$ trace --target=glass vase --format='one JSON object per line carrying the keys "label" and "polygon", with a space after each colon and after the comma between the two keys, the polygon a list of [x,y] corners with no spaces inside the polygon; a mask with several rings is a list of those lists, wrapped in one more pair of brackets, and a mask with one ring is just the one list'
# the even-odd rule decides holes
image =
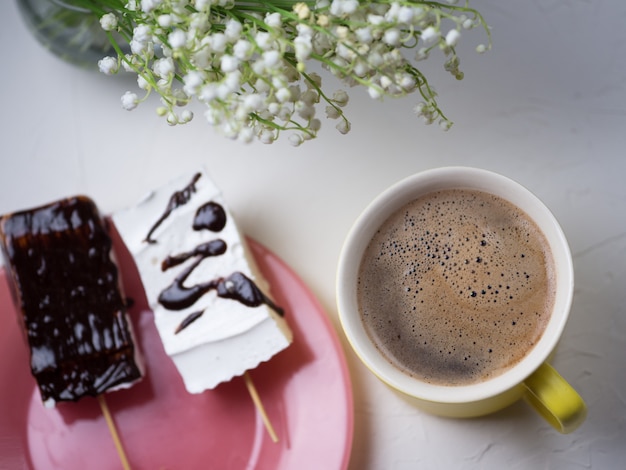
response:
{"label": "glass vase", "polygon": [[75,0],[17,0],[19,10],[28,28],[41,44],[57,56],[72,64],[90,68],[97,68],[97,61],[107,55],[115,55],[115,52],[101,26],[97,15],[75,4]]}

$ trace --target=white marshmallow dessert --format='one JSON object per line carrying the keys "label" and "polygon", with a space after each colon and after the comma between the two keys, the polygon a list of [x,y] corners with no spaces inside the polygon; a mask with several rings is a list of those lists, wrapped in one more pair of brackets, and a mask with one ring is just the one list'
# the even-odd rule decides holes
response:
{"label": "white marshmallow dessert", "polygon": [[189,393],[200,393],[258,366],[288,346],[293,338],[280,308],[271,299],[268,284],[259,271],[220,192],[205,170],[185,175],[152,192],[135,206],[113,214],[112,219],[121,237],[135,261],[165,352],[172,358]]}

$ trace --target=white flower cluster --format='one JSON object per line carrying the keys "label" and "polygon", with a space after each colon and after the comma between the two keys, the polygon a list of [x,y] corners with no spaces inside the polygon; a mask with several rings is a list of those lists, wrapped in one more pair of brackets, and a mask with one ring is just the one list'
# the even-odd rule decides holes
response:
{"label": "white flower cluster", "polygon": [[[120,68],[137,74],[139,88],[144,91],[144,98],[128,91],[122,98],[122,107],[132,110],[153,90],[160,94],[162,105],[156,111],[172,125],[189,122],[193,116],[184,106],[195,100],[206,105],[205,119],[228,137],[246,142],[256,139],[271,144],[286,130],[290,143],[297,145],[316,136],[322,125],[316,113],[320,102],[325,108],[326,118],[338,120],[336,127],[342,134],[350,131],[350,123],[343,113],[349,95],[341,89],[329,95],[322,88],[322,80],[319,74],[307,71],[309,62],[317,62],[347,85],[364,87],[372,98],[403,96],[418,90],[423,100],[415,109],[427,124],[438,121],[446,130],[451,124],[438,107],[433,90],[422,73],[413,64],[428,57],[433,50],[442,50],[446,58],[444,66],[454,77],[463,78],[455,48],[463,31],[480,26],[489,31],[481,15],[467,6],[457,6],[454,1],[445,3],[414,0],[318,0],[314,3],[281,0],[129,0],[123,12],[109,12],[100,19],[104,31],[120,33],[128,39],[129,53],[123,54],[119,45],[115,44],[118,58],[106,57],[99,62],[99,69],[106,74],[117,73]],[[476,48],[480,52],[489,48],[489,43]]]}

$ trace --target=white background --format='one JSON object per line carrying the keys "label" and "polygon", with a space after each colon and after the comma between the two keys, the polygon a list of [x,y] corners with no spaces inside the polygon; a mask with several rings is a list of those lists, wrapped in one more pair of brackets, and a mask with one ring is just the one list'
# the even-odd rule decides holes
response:
{"label": "white background", "polygon": [[[0,213],[21,209],[77,193],[90,194],[105,212],[117,210],[178,174],[206,165],[216,183],[222,188],[244,231],[277,253],[301,276],[326,309],[344,343],[354,387],[355,431],[350,470],[389,469],[605,469],[622,468],[626,459],[626,60],[626,2],[619,0],[472,1],[493,28],[494,49],[483,56],[472,51],[484,39],[480,31],[463,36],[461,63],[466,78],[459,83],[441,70],[441,56],[433,55],[423,69],[439,92],[441,105],[456,124],[448,133],[424,125],[411,113],[418,96],[402,100],[371,101],[363,90],[353,89],[347,111],[354,129],[343,137],[326,121],[318,139],[296,149],[285,143],[244,145],[221,138],[199,116],[192,124],[171,128],[154,115],[154,101],[129,113],[120,109],[119,96],[135,85],[129,77],[111,77],[70,66],[46,52],[24,28],[13,1],[0,1],[0,36],[2,67],[0,74]],[[577,285],[571,317],[554,364],[588,401],[589,419],[578,431],[565,437],[556,433],[522,403],[489,417],[471,420],[449,420],[430,416],[409,406],[370,375],[350,350],[339,327],[334,300],[334,278],[338,254],[349,227],[366,204],[387,186],[410,174],[427,168],[453,164],[477,166],[504,173],[530,188],[553,210],[569,239],[574,258]]]}

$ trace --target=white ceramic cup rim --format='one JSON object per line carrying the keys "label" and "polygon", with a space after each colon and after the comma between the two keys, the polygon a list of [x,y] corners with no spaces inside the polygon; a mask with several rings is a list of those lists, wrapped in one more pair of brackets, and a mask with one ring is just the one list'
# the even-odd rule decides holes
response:
{"label": "white ceramic cup rim", "polygon": [[[487,170],[465,167],[442,167],[421,172],[408,177],[394,184],[372,201],[356,220],[346,238],[339,259],[337,275],[337,303],[340,320],[344,331],[351,345],[361,360],[382,380],[395,389],[422,400],[441,403],[467,403],[487,399],[498,395],[520,384],[542,364],[546,361],[557,345],[568,318],[573,295],[574,275],[571,253],[563,231],[550,210],[531,192],[516,182],[504,176]],[[374,233],[394,210],[422,195],[438,190],[452,188],[482,190],[504,198],[524,210],[538,225],[548,239],[555,263],[557,290],[551,318],[540,340],[525,358],[512,368],[500,375],[481,383],[462,386],[443,386],[430,384],[408,376],[390,364],[371,342],[361,322],[356,299],[356,280],[362,254]]]}

